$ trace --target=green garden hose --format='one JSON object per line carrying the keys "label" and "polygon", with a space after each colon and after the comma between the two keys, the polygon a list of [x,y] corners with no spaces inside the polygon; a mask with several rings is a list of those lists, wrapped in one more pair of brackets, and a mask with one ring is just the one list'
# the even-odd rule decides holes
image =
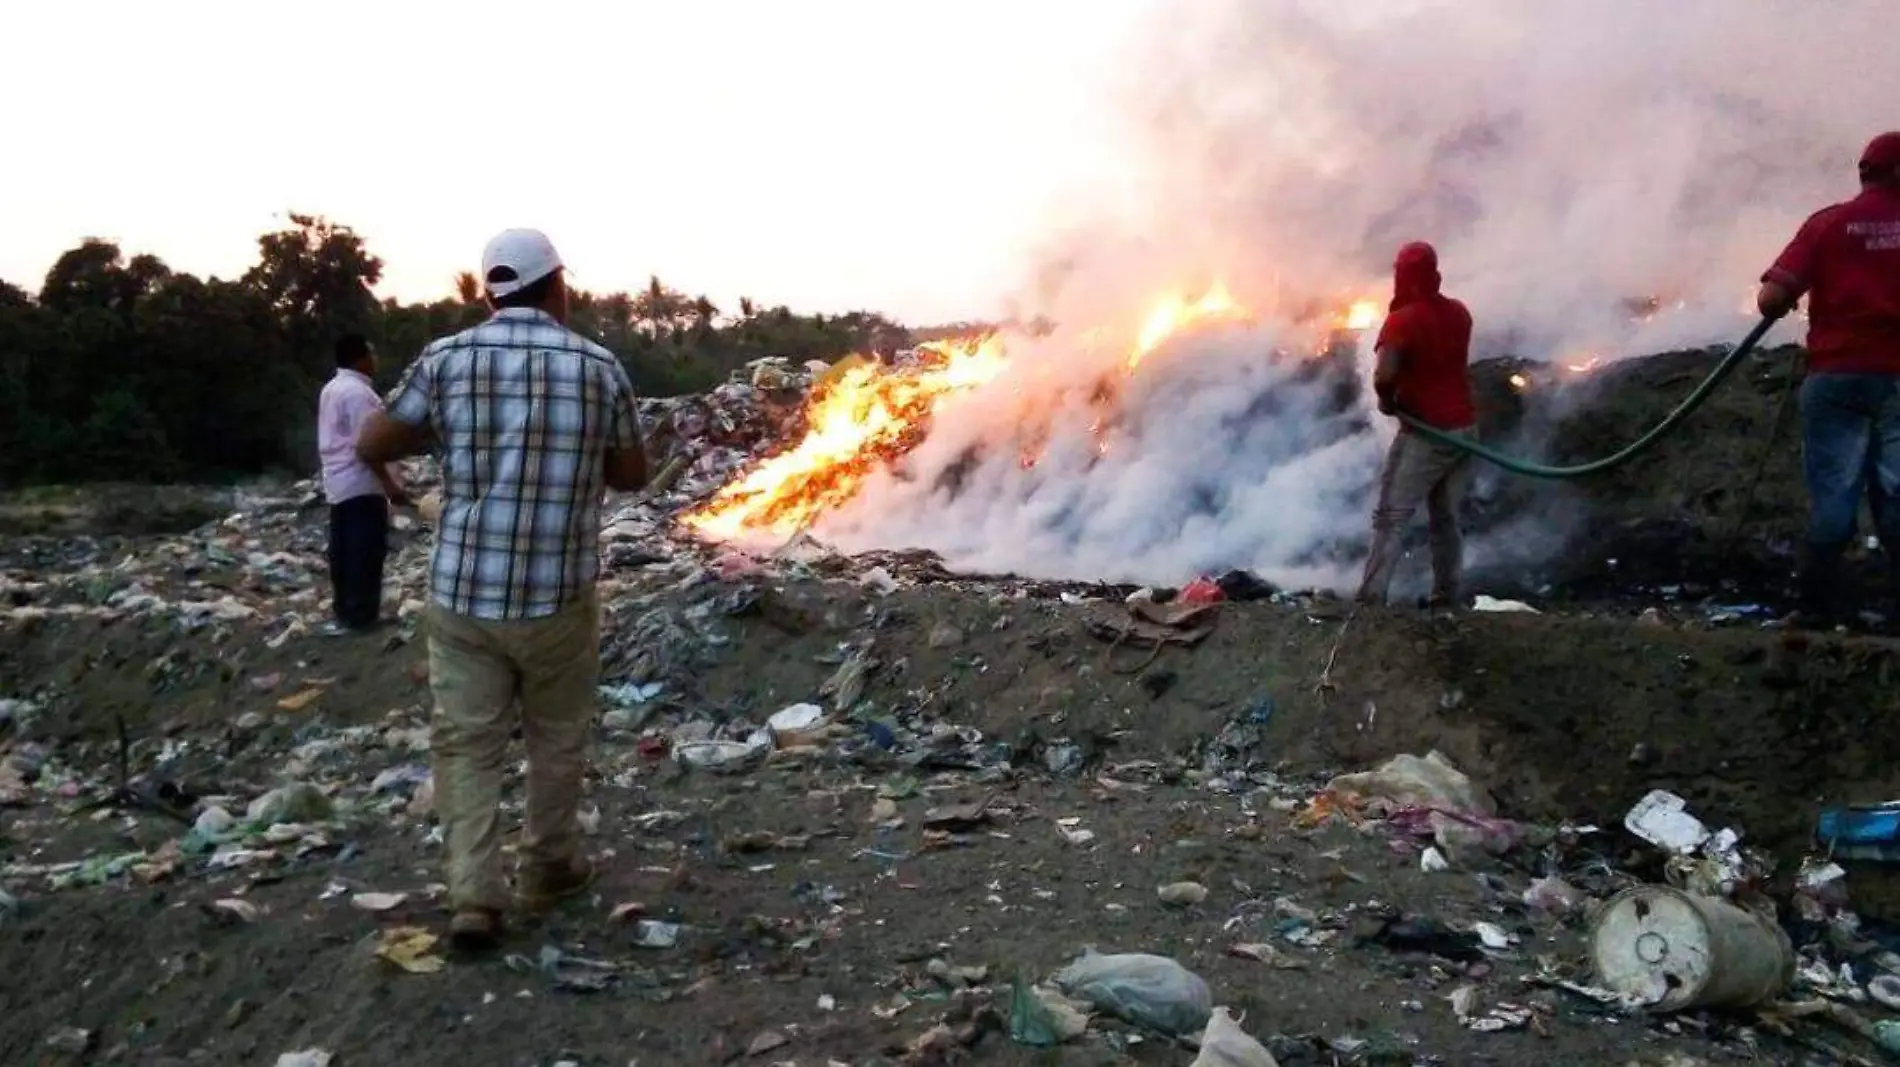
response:
{"label": "green garden hose", "polygon": [[1587,463],[1558,467],[1531,462],[1502,453],[1474,441],[1458,437],[1426,424],[1402,410],[1397,416],[1404,425],[1434,442],[1456,448],[1518,474],[1545,479],[1572,479],[1611,470],[1628,462],[1657,443],[1706,400],[1716,387],[1754,350],[1777,319],[1764,317],[1744,338],[1678,406],[1646,433],[1616,453]]}

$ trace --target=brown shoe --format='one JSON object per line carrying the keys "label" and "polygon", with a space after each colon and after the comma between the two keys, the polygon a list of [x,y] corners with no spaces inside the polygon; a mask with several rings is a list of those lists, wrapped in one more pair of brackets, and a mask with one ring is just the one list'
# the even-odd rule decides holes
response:
{"label": "brown shoe", "polygon": [[502,915],[497,909],[470,907],[456,910],[450,920],[450,945],[460,951],[474,952],[491,950],[499,946],[502,934]]}
{"label": "brown shoe", "polygon": [[597,874],[596,867],[590,858],[584,856],[571,863],[560,867],[527,867],[523,869],[520,881],[520,896],[523,907],[530,912],[542,911],[581,893],[591,886]]}

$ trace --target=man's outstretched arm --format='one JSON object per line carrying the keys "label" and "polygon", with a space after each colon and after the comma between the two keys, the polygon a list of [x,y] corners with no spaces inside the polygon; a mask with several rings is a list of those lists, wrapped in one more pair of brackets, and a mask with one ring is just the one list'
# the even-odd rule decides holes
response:
{"label": "man's outstretched arm", "polygon": [[1373,383],[1380,412],[1387,415],[1397,415],[1397,392],[1402,354],[1396,347],[1388,346],[1378,348]]}
{"label": "man's outstretched arm", "polygon": [[426,350],[412,365],[392,393],[386,410],[372,412],[356,439],[357,457],[374,468],[425,452],[430,440],[429,418],[433,405],[433,360]]}

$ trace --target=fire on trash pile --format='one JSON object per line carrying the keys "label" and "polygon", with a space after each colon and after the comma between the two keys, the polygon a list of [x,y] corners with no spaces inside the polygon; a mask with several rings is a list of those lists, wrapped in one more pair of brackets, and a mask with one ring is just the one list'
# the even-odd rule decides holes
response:
{"label": "fire on trash pile", "polygon": [[[429,521],[400,515],[386,594],[398,622],[375,636],[322,639],[322,532],[305,484],[244,496],[230,516],[181,536],[22,538],[6,549],[4,700],[0,700],[1,963],[28,984],[94,981],[86,1006],[35,995],[10,1006],[0,1045],[8,1059],[54,1054],[389,1064],[414,1060],[425,1042],[510,1042],[528,1060],[688,1062],[704,1046],[765,1062],[932,1064],[1070,1049],[1106,1062],[1301,1064],[1871,1062],[1900,1038],[1900,936],[1857,904],[1855,867],[1889,861],[1895,821],[1885,809],[1790,810],[1787,798],[1830,795],[1828,762],[1784,757],[1788,677],[1844,706],[1876,698],[1882,670],[1872,652],[1801,651],[1751,628],[1578,618],[1499,596],[1455,624],[1350,617],[1333,597],[1235,569],[1167,588],[958,575],[923,553],[842,554],[803,534],[757,555],[683,536],[672,521],[744,476],[747,460],[801,434],[809,369],[767,362],[710,397],[648,405],[671,485],[613,508],[607,522],[601,717],[584,829],[607,874],[560,922],[524,933],[492,967],[457,964],[438,941],[442,895],[420,618]],[[306,966],[338,976],[322,1010],[344,1019],[387,996],[448,1003],[463,1021],[442,1034],[302,1024],[307,1008],[217,960],[255,958],[288,990]],[[1719,728],[1728,794],[1694,760]],[[1577,738],[1619,757],[1575,767]],[[506,822],[520,814],[517,766]]]}
{"label": "fire on trash pile", "polygon": [[[1024,371],[994,335],[829,366],[761,360],[709,395],[643,402],[658,479],[647,492],[615,499],[605,513],[601,708],[584,830],[604,876],[561,920],[523,932],[492,967],[457,964],[443,947],[423,617],[431,506],[397,516],[384,596],[396,622],[371,636],[324,638],[323,525],[312,483],[251,487],[218,520],[184,533],[19,536],[0,549],[0,964],[35,989],[92,984],[84,1006],[37,994],[8,1004],[0,1055],[392,1064],[504,1045],[525,1062],[725,1061],[902,1064],[1025,1062],[1056,1048],[1104,1062],[1262,1064],[1871,1062],[1900,1038],[1900,947],[1876,888],[1894,836],[1891,812],[1846,806],[1886,795],[1824,754],[1790,761],[1791,721],[1879,701],[1887,671],[1875,650],[1797,646],[1767,632],[1721,573],[1632,578],[1573,612],[1559,584],[1494,585],[1457,621],[1352,613],[1321,583],[1281,581],[1240,554],[1204,557],[1173,582],[984,576],[918,547],[837,545],[828,522],[900,476],[932,479],[945,500],[981,482],[984,457],[939,466],[933,450],[989,448],[1011,472],[1112,468],[1207,365],[1167,340],[1183,319],[1239,330],[1219,292],[1175,305],[1101,374],[1050,386],[1089,421],[1067,439],[1058,414],[1008,410],[1008,437],[939,441],[943,405]],[[1258,352],[1260,397],[1339,419],[1339,448],[1360,433],[1354,311],[1320,348]],[[1584,392],[1512,388],[1508,376],[1547,373],[1508,361],[1481,372],[1488,419],[1532,436],[1565,433],[1562,416],[1627,374],[1638,397],[1700,355],[1563,378]],[[372,1017],[386,999],[448,1006],[445,1031],[310,1025],[302,974],[334,975],[316,1009],[335,1019]],[[1553,508],[1499,485],[1481,504],[1521,516]],[[511,767],[504,833],[521,814],[521,768]],[[1655,534],[1650,524],[1603,548],[1616,553]],[[426,492],[435,475],[418,461],[407,482]],[[1578,764],[1578,739],[1611,757]]]}

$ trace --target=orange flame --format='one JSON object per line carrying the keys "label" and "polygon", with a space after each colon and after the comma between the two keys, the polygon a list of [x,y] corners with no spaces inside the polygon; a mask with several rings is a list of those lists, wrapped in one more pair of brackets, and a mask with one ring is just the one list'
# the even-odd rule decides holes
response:
{"label": "orange flame", "polygon": [[[816,387],[807,405],[805,435],[791,447],[765,459],[679,520],[689,531],[714,540],[731,540],[747,534],[789,537],[857,495],[872,472],[914,447],[927,432],[929,421],[947,398],[983,386],[1002,373],[1008,360],[1002,338],[992,333],[975,341],[920,344],[921,365],[893,370],[875,362],[848,367]],[[1192,302],[1177,293],[1160,300],[1140,324],[1120,370],[1132,375],[1145,359],[1183,331],[1215,323],[1244,321],[1248,314],[1223,285],[1217,283]],[[1111,374],[1100,382],[1094,403],[1099,413],[1089,429],[1097,455],[1108,455],[1118,389]],[[1335,313],[1334,321],[1353,331],[1369,330],[1378,322],[1380,303],[1366,298]],[[1027,469],[1038,462],[1047,431],[1030,430],[1033,439],[1021,443],[1017,462]],[[1080,335],[1089,348],[1106,340],[1099,326]]]}
{"label": "orange flame", "polygon": [[1211,320],[1233,320],[1243,315],[1242,310],[1222,283],[1217,282],[1197,300],[1190,303],[1177,294],[1171,294],[1158,303],[1143,322],[1127,360],[1127,369],[1133,371],[1149,355],[1184,328]]}
{"label": "orange flame", "polygon": [[1346,329],[1357,332],[1369,330],[1379,322],[1380,310],[1378,301],[1371,299],[1361,299],[1352,303],[1344,316],[1344,324]]}
{"label": "orange flame", "polygon": [[893,371],[874,363],[849,368],[819,388],[808,405],[806,434],[793,448],[770,457],[681,520],[687,528],[714,538],[729,539],[750,532],[790,536],[807,526],[821,514],[850,500],[877,466],[914,446],[943,399],[995,379],[1007,364],[1001,337],[993,334],[974,341],[928,343],[917,347],[924,360],[919,366]]}

